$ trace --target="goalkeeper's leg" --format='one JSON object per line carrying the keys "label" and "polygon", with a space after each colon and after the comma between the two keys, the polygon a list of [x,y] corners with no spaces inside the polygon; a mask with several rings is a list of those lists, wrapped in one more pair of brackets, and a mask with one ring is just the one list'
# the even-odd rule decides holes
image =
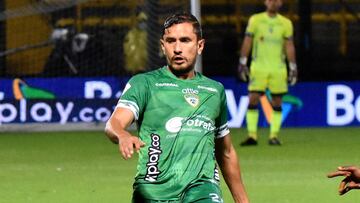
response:
{"label": "goalkeeper's leg", "polygon": [[270,131],[269,144],[274,145],[279,145],[281,144],[278,138],[278,135],[281,127],[282,115],[282,110],[281,106],[282,102],[282,95],[272,95],[272,102],[273,110],[270,123]]}
{"label": "goalkeeper's leg", "polygon": [[246,114],[246,118],[248,134],[248,138],[240,144],[242,146],[257,145],[257,134],[258,124],[259,112],[258,107],[259,99],[262,93],[263,92],[250,92],[249,97],[249,104],[248,109]]}
{"label": "goalkeeper's leg", "polygon": [[259,113],[258,106],[256,105],[249,105],[246,115],[247,127],[248,132],[248,136],[254,139],[255,140],[257,140],[257,130]]}
{"label": "goalkeeper's leg", "polygon": [[278,138],[279,132],[281,127],[282,117],[282,96],[288,92],[287,82],[286,69],[279,69],[279,70],[271,72],[271,76],[269,82],[269,89],[271,93],[272,100],[271,103],[273,110],[273,112],[270,121],[270,135],[269,144],[272,145],[281,145],[281,144]]}

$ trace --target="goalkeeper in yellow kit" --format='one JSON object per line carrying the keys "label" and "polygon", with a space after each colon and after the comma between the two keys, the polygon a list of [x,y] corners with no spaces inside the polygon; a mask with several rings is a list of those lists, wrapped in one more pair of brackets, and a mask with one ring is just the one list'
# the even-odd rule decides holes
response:
{"label": "goalkeeper in yellow kit", "polygon": [[[269,145],[282,145],[278,138],[278,134],[281,126],[282,114],[282,96],[288,92],[288,82],[293,86],[297,80],[297,69],[295,53],[295,49],[293,41],[293,27],[290,20],[278,13],[278,11],[282,4],[282,0],[265,0],[266,11],[251,16],[248,23],[244,40],[242,46],[238,69],[240,78],[245,81],[249,80],[248,90],[249,92],[249,101],[248,110],[246,116],[248,132],[248,138],[240,144],[243,146],[257,145],[257,129],[259,113],[258,108],[260,97],[264,94],[267,89],[271,92],[271,103],[273,110],[270,123],[270,130]],[[251,49],[252,51],[252,58],[250,72],[247,66],[247,58]],[[289,64],[289,71],[287,71],[286,58]]]}

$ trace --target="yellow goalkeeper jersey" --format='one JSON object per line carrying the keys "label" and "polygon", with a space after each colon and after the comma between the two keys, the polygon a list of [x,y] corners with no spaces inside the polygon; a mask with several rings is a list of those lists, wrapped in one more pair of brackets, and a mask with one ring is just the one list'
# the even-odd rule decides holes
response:
{"label": "yellow goalkeeper jersey", "polygon": [[266,12],[262,12],[251,16],[246,30],[246,34],[253,37],[252,58],[251,68],[260,69],[271,69],[286,68],[285,59],[284,44],[286,40],[292,38],[293,34],[293,27],[291,21],[287,18],[279,14],[271,18]]}

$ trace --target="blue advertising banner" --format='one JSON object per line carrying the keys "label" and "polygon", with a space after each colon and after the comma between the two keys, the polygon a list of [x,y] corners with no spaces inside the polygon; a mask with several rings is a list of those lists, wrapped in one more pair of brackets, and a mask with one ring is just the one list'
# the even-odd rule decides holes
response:
{"label": "blue advertising banner", "polygon": [[[76,122],[105,122],[109,117],[129,78],[101,77],[94,78],[39,78],[17,79],[0,79],[0,124],[13,123],[39,123],[46,122],[62,124]],[[288,94],[283,97],[283,127],[301,127],[312,126],[316,127],[337,126],[358,126],[360,122],[360,81],[352,82],[321,83],[313,82],[304,82],[290,88]],[[227,98],[229,121],[229,127],[240,127],[246,124],[245,117],[248,103],[247,90],[247,84],[238,82],[234,78],[222,77],[213,78],[225,86]],[[259,126],[267,126],[271,115],[272,109],[270,104],[271,94],[266,94],[261,99],[259,107],[262,112],[259,121]]]}
{"label": "blue advertising banner", "polygon": [[0,108],[0,124],[13,123],[55,123],[64,124],[72,122],[106,122],[109,118],[117,102],[117,99],[59,99],[53,100],[47,99],[37,100],[39,99],[24,100],[26,99],[18,100],[10,100],[6,99],[1,101]]}
{"label": "blue advertising banner", "polygon": [[52,95],[53,98],[60,99],[66,99],[87,98],[91,99],[96,98],[117,98],[121,95],[119,91],[124,87],[129,78],[124,77],[122,78],[109,77],[79,78],[63,78],[48,78],[8,79],[0,79],[0,99],[6,99],[23,98],[27,99],[36,98],[40,98]]}

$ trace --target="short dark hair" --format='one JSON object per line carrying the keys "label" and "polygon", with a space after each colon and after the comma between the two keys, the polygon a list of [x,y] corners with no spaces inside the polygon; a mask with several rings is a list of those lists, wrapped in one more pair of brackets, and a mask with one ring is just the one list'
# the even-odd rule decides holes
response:
{"label": "short dark hair", "polygon": [[166,19],[163,25],[162,36],[165,34],[165,30],[175,24],[187,23],[191,23],[193,25],[194,31],[198,39],[202,39],[202,31],[201,26],[199,22],[195,16],[186,12],[181,12],[170,16],[167,18]]}

